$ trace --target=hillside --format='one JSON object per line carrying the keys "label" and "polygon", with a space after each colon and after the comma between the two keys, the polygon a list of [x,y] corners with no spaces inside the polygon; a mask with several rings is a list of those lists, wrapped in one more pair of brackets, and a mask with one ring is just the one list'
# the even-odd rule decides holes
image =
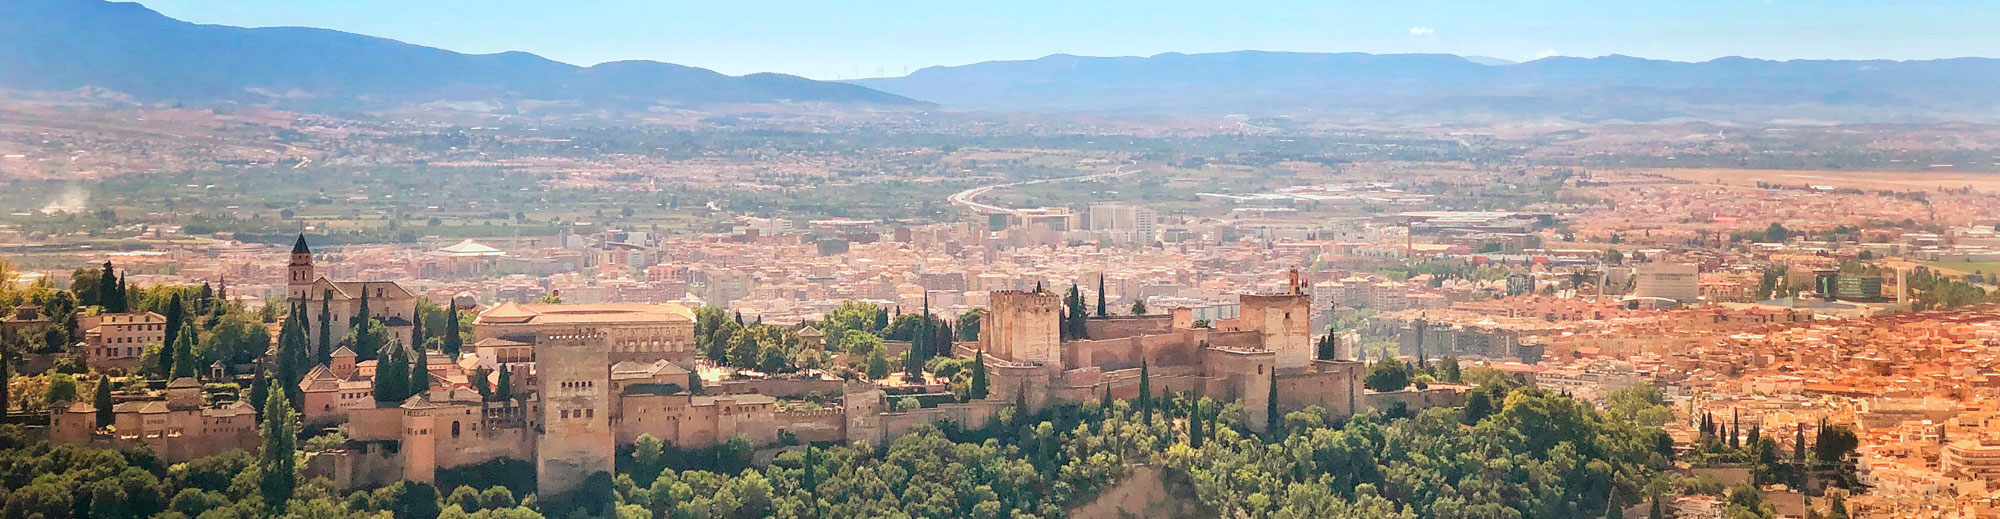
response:
{"label": "hillside", "polygon": [[595,107],[697,106],[728,103],[824,102],[912,105],[914,100],[857,86],[775,74],[729,76],[705,69],[648,61],[627,61],[580,67],[521,52],[472,55],[339,31],[298,27],[252,28],[194,24],[173,19],[134,3],[93,0],[7,0],[0,7],[0,88],[31,91],[66,91],[88,87],[107,89],[142,99],[197,104],[220,102],[266,103],[303,108],[370,108],[445,101],[568,101]]}
{"label": "hillside", "polygon": [[1731,57],[1692,64],[1612,55],[1598,58],[1553,57],[1523,63],[1435,54],[1300,53],[1244,51],[1208,54],[1167,53],[1149,57],[1093,57],[1054,55],[1034,60],[986,62],[962,66],[925,68],[903,77],[856,80],[852,83],[962,109],[1000,111],[1279,116],[1468,122],[1552,118],[1589,122],[1694,119],[1740,121],[1921,122],[1947,120],[2000,121],[2000,60],[1977,58],[1922,61],[1773,61]]}

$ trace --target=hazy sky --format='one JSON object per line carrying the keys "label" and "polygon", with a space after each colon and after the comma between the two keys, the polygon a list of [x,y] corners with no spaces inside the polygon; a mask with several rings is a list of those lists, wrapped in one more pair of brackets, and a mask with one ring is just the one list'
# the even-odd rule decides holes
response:
{"label": "hazy sky", "polygon": [[885,1],[449,0],[140,0],[142,4],[173,17],[195,22],[247,26],[314,26],[372,35],[474,54],[518,50],[581,65],[628,59],[648,59],[709,68],[731,74],[772,71],[823,79],[897,75],[926,66],[1041,57],[1048,54],[1121,55],[1242,50],[1399,53],[1434,52],[1489,56],[1519,61],[1549,55],[1594,56],[1614,53],[1673,60],[1702,60],[1731,55],[1773,59],[1836,58],[1922,59],[2000,54],[2000,4],[1986,0],[1561,0],[1539,1],[1465,0],[1107,1],[1103,0]]}

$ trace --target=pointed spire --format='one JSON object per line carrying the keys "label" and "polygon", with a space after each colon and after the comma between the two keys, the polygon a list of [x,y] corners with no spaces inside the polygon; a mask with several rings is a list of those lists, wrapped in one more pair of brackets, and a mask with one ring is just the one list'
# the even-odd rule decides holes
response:
{"label": "pointed spire", "polygon": [[299,233],[291,254],[310,254],[311,252],[303,233]]}

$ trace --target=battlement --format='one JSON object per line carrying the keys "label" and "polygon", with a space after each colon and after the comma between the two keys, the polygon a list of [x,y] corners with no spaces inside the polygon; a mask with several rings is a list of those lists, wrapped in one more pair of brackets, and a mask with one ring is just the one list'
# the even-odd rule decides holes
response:
{"label": "battlement", "polygon": [[800,420],[820,418],[845,417],[846,413],[845,409],[839,407],[816,410],[788,411],[780,411],[774,414],[775,418],[780,421],[789,420]]}
{"label": "battlement", "polygon": [[1055,292],[1043,291],[1029,291],[1001,290],[989,292],[989,306],[1000,306],[1005,305],[1027,307],[1043,306],[1051,309],[1058,310],[1062,307],[1061,296]]}

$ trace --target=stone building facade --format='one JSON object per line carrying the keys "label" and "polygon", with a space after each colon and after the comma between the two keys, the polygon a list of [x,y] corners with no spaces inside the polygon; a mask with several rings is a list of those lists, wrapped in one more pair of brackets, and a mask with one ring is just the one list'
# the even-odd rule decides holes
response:
{"label": "stone building facade", "polygon": [[258,448],[260,439],[255,409],[247,401],[210,405],[204,403],[201,382],[185,377],[169,382],[163,398],[152,398],[120,402],[113,405],[114,422],[110,424],[97,423],[96,408],[88,402],[75,402],[53,416],[50,437],[56,441],[120,449],[146,447],[168,463],[178,463],[235,449],[252,450]]}
{"label": "stone building facade", "polygon": [[140,363],[148,344],[164,344],[166,318],[158,313],[148,312],[117,313],[83,316],[78,319],[79,328],[83,330],[86,365],[101,372],[115,368],[128,373],[140,368]]}

